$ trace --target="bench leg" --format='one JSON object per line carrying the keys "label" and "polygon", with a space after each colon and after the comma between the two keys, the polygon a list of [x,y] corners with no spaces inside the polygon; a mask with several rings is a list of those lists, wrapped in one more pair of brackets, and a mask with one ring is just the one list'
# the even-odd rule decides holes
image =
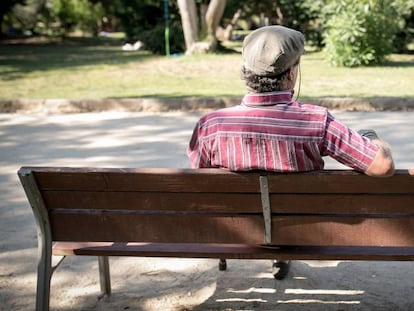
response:
{"label": "bench leg", "polygon": [[52,273],[51,258],[51,250],[48,248],[41,247],[39,257],[38,264],[37,281],[36,304],[36,311],[45,311],[49,310],[50,290],[50,286]]}
{"label": "bench leg", "polygon": [[221,258],[220,257],[218,266],[220,271],[224,271],[228,268],[227,267],[226,259]]}
{"label": "bench leg", "polygon": [[101,293],[105,295],[110,296],[111,292],[110,270],[109,267],[109,260],[107,256],[98,256],[99,270],[100,283],[100,287]]}
{"label": "bench leg", "polygon": [[275,279],[280,280],[284,279],[287,275],[289,273],[290,267],[290,261],[280,261],[274,260],[272,266],[272,273]]}

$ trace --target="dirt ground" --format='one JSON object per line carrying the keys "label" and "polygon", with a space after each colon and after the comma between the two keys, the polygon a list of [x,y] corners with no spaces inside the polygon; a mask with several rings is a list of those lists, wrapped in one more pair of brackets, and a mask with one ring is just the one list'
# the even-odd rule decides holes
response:
{"label": "dirt ground", "polygon": [[[402,262],[294,261],[287,279],[276,282],[271,273],[271,263],[267,261],[229,260],[227,271],[218,271],[217,260],[114,257],[110,259],[112,282],[112,297],[100,297],[96,257],[69,257],[59,267],[52,279],[51,310],[141,310],[145,311],[166,310],[337,310],[414,310],[414,262]],[[18,168],[24,165],[133,167],[188,167],[185,149],[193,127],[201,113],[109,113],[60,114],[55,115],[33,114],[0,114],[0,310],[34,310],[36,283],[37,237],[34,219],[16,175]],[[389,142],[398,168],[414,168],[413,150],[414,112],[337,112],[336,116],[352,127],[375,128],[381,137]],[[336,168],[341,166],[331,161],[327,161],[327,168]]]}

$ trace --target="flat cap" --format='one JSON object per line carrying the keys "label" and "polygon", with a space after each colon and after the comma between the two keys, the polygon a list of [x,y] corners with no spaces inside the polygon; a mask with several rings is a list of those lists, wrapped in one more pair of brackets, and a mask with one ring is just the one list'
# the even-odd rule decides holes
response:
{"label": "flat cap", "polygon": [[282,73],[294,65],[305,52],[304,45],[304,37],[302,33],[298,31],[282,26],[266,26],[258,29],[246,36],[243,42],[242,55],[245,68],[260,76],[274,76]]}

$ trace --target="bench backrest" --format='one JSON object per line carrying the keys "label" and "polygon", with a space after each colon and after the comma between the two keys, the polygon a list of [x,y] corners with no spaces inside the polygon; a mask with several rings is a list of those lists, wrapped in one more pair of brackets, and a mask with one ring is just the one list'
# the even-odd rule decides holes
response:
{"label": "bench backrest", "polygon": [[261,172],[236,173],[218,169],[135,169],[23,167],[18,173],[39,225],[49,226],[53,241],[101,242],[231,243],[254,244],[301,245],[414,246],[414,177],[401,169],[391,178],[373,178],[349,170],[323,171],[303,173],[280,174]]}

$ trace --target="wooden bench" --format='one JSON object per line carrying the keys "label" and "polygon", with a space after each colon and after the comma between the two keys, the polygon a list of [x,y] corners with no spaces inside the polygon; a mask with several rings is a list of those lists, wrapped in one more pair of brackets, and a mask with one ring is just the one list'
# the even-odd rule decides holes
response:
{"label": "wooden bench", "polygon": [[304,260],[414,260],[414,177],[406,170],[399,170],[392,178],[373,178],[351,171],[323,171],[304,173],[279,174],[262,172],[235,173],[217,169],[120,169],[98,168],[22,167],[18,174],[34,213],[38,229],[39,255],[36,310],[47,310],[49,306],[50,281],[54,268],[51,262],[52,255],[98,255],[101,290],[109,295],[111,291],[108,256],[130,256],[208,258]]}

